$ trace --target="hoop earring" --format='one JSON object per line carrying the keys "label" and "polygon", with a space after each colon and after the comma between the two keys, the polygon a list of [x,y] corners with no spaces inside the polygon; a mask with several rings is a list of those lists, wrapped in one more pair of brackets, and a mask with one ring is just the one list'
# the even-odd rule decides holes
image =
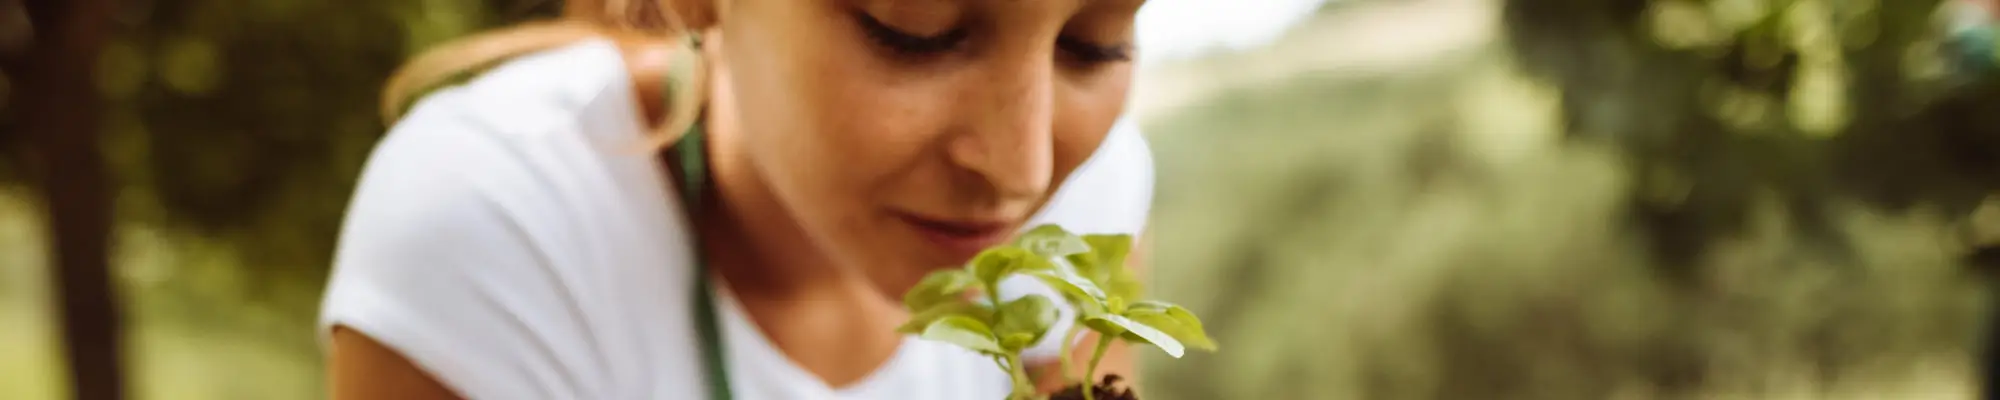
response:
{"label": "hoop earring", "polygon": [[701,120],[705,103],[708,74],[706,63],[702,55],[702,41],[698,34],[689,33],[674,52],[664,81],[668,103],[666,112],[653,135],[652,148],[662,148],[681,139],[686,133],[695,128]]}

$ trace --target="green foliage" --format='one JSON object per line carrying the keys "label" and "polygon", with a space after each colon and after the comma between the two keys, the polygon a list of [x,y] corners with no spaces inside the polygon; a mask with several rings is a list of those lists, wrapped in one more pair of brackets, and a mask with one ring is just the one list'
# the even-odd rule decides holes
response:
{"label": "green foliage", "polygon": [[1216,344],[1206,334],[1201,322],[1194,314],[1183,307],[1158,301],[1147,300],[1132,304],[1121,315],[1146,326],[1158,328],[1165,335],[1193,348],[1211,351],[1216,350]]}
{"label": "green foliage", "polygon": [[987,288],[997,288],[1002,279],[1022,271],[1054,270],[1055,265],[1049,260],[1025,248],[1017,246],[1005,246],[984,251],[973,259],[969,265],[972,273]]}
{"label": "green foliage", "polygon": [[1053,259],[1073,256],[1092,251],[1093,247],[1084,239],[1071,234],[1056,225],[1042,225],[1022,234],[1016,241],[1017,246],[1027,249],[1043,259]]}
{"label": "green foliage", "polygon": [[998,340],[995,330],[980,320],[962,315],[948,315],[928,323],[920,335],[923,339],[939,341],[953,344],[986,354],[993,355],[1008,353],[1002,346],[1002,342]]}
{"label": "green foliage", "polygon": [[952,305],[951,301],[965,295],[972,289],[983,287],[983,283],[970,272],[962,269],[939,270],[928,275],[905,294],[904,303],[908,310],[914,313],[924,311],[940,305]]}
{"label": "green foliage", "polygon": [[[103,147],[117,193],[116,219],[173,235],[225,240],[244,263],[226,266],[253,284],[231,290],[244,301],[309,303],[326,272],[342,212],[365,157],[386,128],[374,111],[383,79],[405,59],[432,44],[497,25],[554,15],[560,1],[458,0],[426,1],[362,0],[333,3],[289,1],[212,0],[153,0],[118,8],[114,32],[101,55],[96,81],[103,99]],[[16,101],[0,101],[0,184],[14,183],[51,164],[24,146],[12,128]],[[159,284],[186,284],[178,273]]]}
{"label": "green foliage", "polygon": [[[116,3],[114,30],[94,72],[103,101],[102,146],[116,198],[113,273],[132,328],[135,396],[161,398],[312,398],[319,391],[320,350],[314,340],[312,321],[342,214],[363,161],[385,128],[374,110],[383,79],[409,56],[434,43],[496,25],[554,14],[561,1],[481,0],[400,1],[368,0],[329,2],[229,0],[146,0]],[[0,190],[15,190],[23,180],[63,164],[27,148],[16,124],[20,92],[0,90],[7,101],[0,102]],[[1,243],[0,253],[33,253],[49,247],[25,243]],[[0,268],[41,268],[38,264],[8,264]],[[0,397],[20,398],[0,388]]]}
{"label": "green foliage", "polygon": [[975,302],[947,302],[933,305],[913,312],[912,318],[898,328],[899,332],[911,334],[920,334],[932,323],[947,317],[958,316],[970,317],[982,323],[989,323],[994,320],[994,309]]}
{"label": "green foliage", "polygon": [[[1456,14],[1483,21],[1512,2],[1347,2],[1263,52],[1212,61],[1177,76],[1234,76],[1247,69],[1301,71],[1217,91],[1183,108],[1150,111],[1145,126],[1163,176],[1154,212],[1149,288],[1204,316],[1205,329],[1230,340],[1228,353],[1187,355],[1187,362],[1144,362],[1148,399],[1233,399],[1977,398],[1972,367],[1992,293],[1954,259],[1953,221],[1929,190],[1968,191],[1946,167],[1983,149],[1977,131],[1918,125],[1873,139],[1874,153],[1799,145],[1852,140],[1721,128],[1655,137],[1662,125],[1688,118],[1682,103],[1721,105],[1678,97],[1685,75],[1716,77],[1686,65],[1624,58],[1622,38],[1587,29],[1639,29],[1598,15],[1616,1],[1571,1],[1510,15],[1508,24],[1455,30],[1441,15]],[[1790,201],[1784,175],[1831,176],[1843,182],[1811,202]],[[1978,100],[1900,107],[1904,112],[1977,118]],[[1657,249],[1662,231],[1705,242],[1697,256],[1665,257]],[[1910,200],[1897,207],[1859,195],[1858,182],[1893,182],[1869,191]],[[1923,61],[1929,54],[1914,51],[1886,58],[1845,58],[1840,63]],[[1681,207],[1702,212],[1664,213],[1637,204],[1640,197]],[[1815,89],[1793,98],[1801,103],[1845,98]],[[1322,56],[1280,58],[1278,49],[1312,49]],[[1535,32],[1534,45],[1492,33]],[[1662,160],[1679,160],[1692,175],[1661,168]],[[1690,140],[1725,133],[1739,140]],[[1374,56],[1382,48],[1396,48],[1399,57]]]}
{"label": "green foliage", "polygon": [[[1116,338],[1128,341],[1148,344],[1158,348],[1172,357],[1179,358],[1184,354],[1185,348],[1181,341],[1145,323],[1135,321],[1120,314],[1108,313],[1103,315],[1086,318],[1083,322],[1091,329],[1103,335],[1100,339],[1106,341]],[[1094,359],[1090,368],[1094,369],[1096,363]]]}
{"label": "green foliage", "polygon": [[1834,231],[1830,205],[1852,199],[1887,212],[1926,210],[1959,219],[2000,184],[2000,120],[1988,116],[2000,103],[2000,86],[1991,67],[1991,11],[1964,1],[1682,0],[1508,0],[1502,10],[1514,58],[1526,72],[1560,89],[1564,133],[1575,142],[1616,145],[1635,167],[1629,171],[1640,193],[1631,200],[1636,224],[1648,231],[1651,248],[1676,275],[1684,278],[1702,273],[1689,270],[1719,239],[1743,232],[1752,196],[1773,193],[1797,212],[1791,229],[1818,243],[1830,261],[1845,262],[1854,247],[1846,232]]}
{"label": "green foliage", "polygon": [[1072,304],[1081,307],[1080,311],[1086,314],[1102,313],[1101,304],[1095,301],[1087,301],[1087,299],[1099,299],[1108,298],[1107,293],[1100,289],[1099,285],[1086,278],[1056,270],[1037,270],[1024,273],[1034,277],[1058,291],[1067,300]]}
{"label": "green foliage", "polygon": [[1003,348],[1015,351],[1028,348],[1047,334],[1049,329],[1054,326],[1060,315],[1054,303],[1046,297],[1038,295],[1029,295],[1011,301],[1000,307],[997,314],[993,335],[1000,339]]}
{"label": "green foliage", "polygon": [[[897,330],[931,340],[954,344],[993,357],[1014,377],[1014,399],[1031,398],[1033,387],[1021,362],[1021,352],[1043,339],[1062,317],[1054,302],[1040,295],[1029,295],[1005,302],[1000,301],[998,287],[1008,277],[1028,276],[1049,284],[1078,309],[1072,323],[1100,333],[1097,350],[1084,377],[1093,376],[1105,348],[1115,341],[1150,344],[1177,358],[1183,355],[1187,346],[1211,351],[1216,348],[1196,316],[1184,308],[1164,302],[1136,299],[1142,288],[1124,263],[1132,245],[1130,235],[1101,235],[1077,236],[1053,224],[1034,227],[1011,243],[983,251],[962,268],[933,272],[904,294],[904,305],[914,316]],[[1064,369],[1068,371],[1070,349],[1076,330],[1062,335]],[[1065,373],[1070,382],[1088,384],[1089,380]]]}
{"label": "green foliage", "polygon": [[1138,298],[1144,295],[1142,287],[1130,269],[1126,267],[1126,257],[1131,249],[1132,237],[1128,235],[1086,235],[1081,238],[1092,251],[1068,256],[1068,260],[1076,270],[1077,274],[1093,282],[1113,296],[1127,298]]}

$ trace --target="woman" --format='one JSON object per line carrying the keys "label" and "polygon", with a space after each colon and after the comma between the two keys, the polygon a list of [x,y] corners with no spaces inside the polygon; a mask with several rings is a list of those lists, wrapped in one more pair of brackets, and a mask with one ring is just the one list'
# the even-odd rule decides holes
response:
{"label": "woman", "polygon": [[[999,399],[1011,390],[1008,377],[986,357],[893,333],[905,315],[899,295],[929,271],[958,265],[1031,224],[1055,222],[1082,233],[1139,233],[1151,198],[1152,161],[1137,131],[1113,128],[1127,101],[1133,19],[1141,0],[580,0],[567,3],[563,20],[472,37],[421,56],[392,79],[384,104],[395,126],[372,155],[349,210],[322,314],[322,330],[330,344],[330,388],[335,399],[902,399]],[[1031,353],[1044,392],[1058,386],[1057,341],[1048,340]],[[1130,358],[1119,348],[1102,369],[1130,376]],[[1010,297],[1047,289],[1017,280]]]}

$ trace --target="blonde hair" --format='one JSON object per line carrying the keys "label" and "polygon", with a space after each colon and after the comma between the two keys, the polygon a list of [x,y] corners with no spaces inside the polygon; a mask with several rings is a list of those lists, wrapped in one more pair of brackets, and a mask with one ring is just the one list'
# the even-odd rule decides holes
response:
{"label": "blonde hair", "polygon": [[[380,110],[385,121],[393,124],[418,98],[439,87],[454,83],[468,75],[516,57],[593,38],[612,36],[670,39],[688,34],[712,22],[714,16],[699,1],[649,0],[567,0],[561,19],[519,25],[452,40],[422,52],[398,69],[385,83]],[[668,107],[653,136],[658,145],[668,143],[696,120],[707,74],[690,46],[689,51],[673,55],[672,63],[688,71],[670,71]]]}

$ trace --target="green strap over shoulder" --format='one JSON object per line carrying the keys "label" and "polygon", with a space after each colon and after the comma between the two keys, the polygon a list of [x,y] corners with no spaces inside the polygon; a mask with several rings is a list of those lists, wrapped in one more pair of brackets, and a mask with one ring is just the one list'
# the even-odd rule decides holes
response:
{"label": "green strap over shoulder", "polygon": [[[698,332],[700,337],[709,392],[711,400],[729,400],[733,398],[728,378],[724,339],[721,335],[715,290],[708,261],[704,253],[700,235],[695,234],[694,245],[696,253],[692,280],[695,286],[693,303]],[[693,210],[699,210],[707,179],[703,134],[701,124],[697,124],[674,146],[680,157],[681,180],[684,203],[693,215]]]}
{"label": "green strap over shoulder", "polygon": [[[725,354],[726,348],[721,332],[715,290],[700,234],[694,234],[695,263],[693,267],[693,312],[699,337],[710,400],[732,400],[733,396],[729,381]],[[680,192],[690,223],[696,222],[695,213],[705,209],[703,204],[710,177],[707,164],[704,124],[697,120],[672,147],[678,161]],[[669,87],[663,93],[672,94],[677,89],[684,89],[673,85],[692,79],[695,60],[677,57],[666,83]],[[689,35],[690,45],[699,50],[701,43],[698,35]]]}

